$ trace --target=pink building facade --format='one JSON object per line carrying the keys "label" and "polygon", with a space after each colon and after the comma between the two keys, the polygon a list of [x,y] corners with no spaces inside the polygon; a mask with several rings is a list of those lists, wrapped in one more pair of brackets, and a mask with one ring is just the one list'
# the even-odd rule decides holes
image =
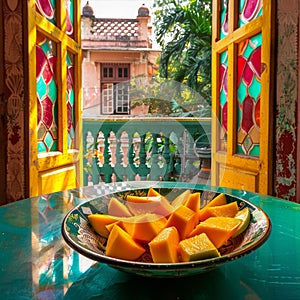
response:
{"label": "pink building facade", "polygon": [[129,82],[133,80],[141,84],[151,79],[157,70],[157,60],[161,52],[157,49],[154,49],[151,41],[152,33],[151,19],[149,13],[149,9],[143,5],[137,10],[137,17],[133,19],[107,18],[95,18],[93,9],[87,2],[82,11],[82,39],[83,61],[82,65],[83,93],[83,116],[101,116],[118,115],[123,116],[133,114],[144,114],[148,111],[144,108],[131,110],[130,105],[130,86]]}

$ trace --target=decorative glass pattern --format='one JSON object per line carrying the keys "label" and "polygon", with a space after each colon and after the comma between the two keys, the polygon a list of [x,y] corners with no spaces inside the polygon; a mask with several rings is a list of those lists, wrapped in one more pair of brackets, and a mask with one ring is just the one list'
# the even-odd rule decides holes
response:
{"label": "decorative glass pattern", "polygon": [[238,76],[237,111],[237,153],[252,156],[259,156],[260,152],[260,146],[259,142],[260,136],[260,106],[261,84],[261,53],[262,35],[259,34],[240,43],[238,51]]}
{"label": "decorative glass pattern", "polygon": [[239,11],[239,16],[238,27],[241,27],[248,23],[252,20],[262,15],[263,5],[263,0],[240,0],[239,3],[240,4]]}
{"label": "decorative glass pattern", "polygon": [[220,27],[220,40],[228,35],[228,1],[230,0],[221,0],[221,4],[220,21],[221,22]]}
{"label": "decorative glass pattern", "polygon": [[73,31],[74,25],[74,0],[66,0],[66,33],[71,37],[73,37],[74,29]]}
{"label": "decorative glass pattern", "polygon": [[228,128],[227,129],[228,121],[227,117],[228,111],[228,51],[226,51],[220,54],[219,82],[219,86],[220,108],[220,114],[219,118],[220,122],[220,133],[219,140],[220,138],[219,150],[224,151],[226,151],[226,144]]}
{"label": "decorative glass pattern", "polygon": [[68,53],[67,58],[67,91],[66,95],[67,113],[67,122],[68,122],[67,126],[68,140],[68,149],[72,149],[74,146],[75,133],[74,110],[74,104],[75,100],[74,95],[74,66],[73,68],[74,62],[74,56],[72,53]]}
{"label": "decorative glass pattern", "polygon": [[38,152],[48,152],[57,150],[57,120],[58,116],[57,109],[57,92],[56,69],[56,44],[52,41],[46,38],[37,31],[36,58],[36,87],[37,95],[38,117],[38,124],[37,128],[38,132]]}
{"label": "decorative glass pattern", "polygon": [[56,18],[55,14],[56,10],[56,0],[35,0],[36,6],[39,13],[43,16],[49,21],[54,24],[56,24]]}

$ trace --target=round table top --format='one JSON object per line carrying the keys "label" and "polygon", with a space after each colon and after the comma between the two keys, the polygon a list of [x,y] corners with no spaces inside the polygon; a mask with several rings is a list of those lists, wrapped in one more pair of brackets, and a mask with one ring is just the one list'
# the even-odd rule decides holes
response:
{"label": "round table top", "polygon": [[[300,295],[300,205],[295,203],[269,196],[232,189],[197,185],[197,187],[226,193],[243,198],[263,209],[270,219],[272,224],[272,231],[267,241],[260,247],[250,254],[220,266],[215,269],[205,273],[188,277],[163,279],[153,278],[147,278],[120,271],[102,263],[96,262],[85,257],[70,248],[62,238],[61,229],[63,219],[69,210],[84,201],[94,199],[106,193],[127,189],[131,186],[151,185],[151,182],[120,183],[102,184],[49,194],[17,201],[0,207],[0,286],[2,299],[144,299],[222,299],[227,296],[233,299],[299,299]],[[166,182],[159,182],[160,187],[169,184]]]}

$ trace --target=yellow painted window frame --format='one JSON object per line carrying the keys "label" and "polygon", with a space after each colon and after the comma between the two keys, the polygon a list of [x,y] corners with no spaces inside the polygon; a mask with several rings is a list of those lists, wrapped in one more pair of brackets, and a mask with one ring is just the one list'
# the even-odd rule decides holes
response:
{"label": "yellow painted window frame", "polygon": [[[74,38],[69,37],[66,32],[66,0],[56,0],[56,22],[57,26],[51,23],[38,12],[36,8],[35,0],[28,0],[28,44],[29,100],[29,106],[30,118],[29,122],[30,134],[29,140],[30,166],[30,194],[34,195],[38,194],[38,186],[34,182],[38,176],[38,172],[45,170],[62,166],[77,163],[77,178],[80,178],[80,184],[82,184],[82,164],[80,160],[80,155],[82,147],[82,143],[81,134],[82,130],[81,119],[81,89],[82,85],[81,68],[82,62],[81,39],[81,0],[74,0]],[[52,40],[57,44],[57,61],[58,97],[58,151],[43,153],[38,153],[37,142],[37,125],[38,119],[36,83],[36,31],[40,31],[43,35]],[[74,54],[74,78],[75,100],[74,118],[76,123],[75,138],[75,144],[73,149],[68,149],[67,122],[67,112],[66,97],[67,83],[66,60],[68,52]]]}
{"label": "yellow painted window frame", "polygon": [[[262,34],[262,53],[261,60],[263,68],[261,78],[262,85],[261,96],[260,118],[265,121],[260,122],[261,128],[260,140],[261,150],[260,159],[248,159],[246,168],[250,171],[254,171],[259,170],[260,174],[258,191],[265,194],[270,194],[272,187],[272,151],[270,151],[272,142],[271,138],[273,127],[272,119],[273,103],[272,104],[273,94],[271,80],[274,73],[272,50],[274,38],[275,6],[273,0],[263,0],[263,14],[240,28],[237,28],[238,16],[236,12],[239,8],[239,1],[233,0],[228,1],[229,8],[228,23],[228,35],[219,40],[220,26],[220,22],[221,0],[215,0],[213,4],[212,33],[212,133],[215,138],[212,139],[212,185],[218,185],[218,172],[217,163],[228,164],[233,167],[238,169],[242,166],[245,166],[245,159],[235,154],[236,152],[236,104],[237,90],[236,86],[237,72],[237,61],[235,60],[238,43],[261,32]],[[218,150],[219,128],[219,117],[220,111],[218,86],[219,88],[219,66],[220,64],[219,55],[226,50],[228,50],[228,119],[227,153]],[[267,137],[268,143],[265,142]]]}

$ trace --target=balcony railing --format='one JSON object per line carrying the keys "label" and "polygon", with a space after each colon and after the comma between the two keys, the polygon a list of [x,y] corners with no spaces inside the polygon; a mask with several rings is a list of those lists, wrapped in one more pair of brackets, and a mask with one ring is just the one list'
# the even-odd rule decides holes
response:
{"label": "balcony railing", "polygon": [[[211,118],[126,118],[122,117],[105,119],[101,118],[84,118],[83,121],[84,172],[84,185],[98,184],[100,182],[106,182],[134,180],[161,180],[174,181],[179,180],[186,181],[198,175],[204,161],[202,158],[206,158],[210,159],[210,146]],[[204,156],[200,154],[204,152]]]}

